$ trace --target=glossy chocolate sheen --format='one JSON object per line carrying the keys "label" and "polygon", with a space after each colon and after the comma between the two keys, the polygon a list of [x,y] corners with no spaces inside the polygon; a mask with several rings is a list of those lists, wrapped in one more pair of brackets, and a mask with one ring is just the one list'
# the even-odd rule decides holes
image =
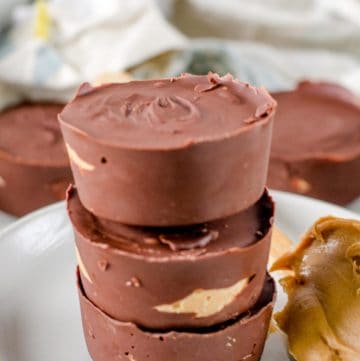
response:
{"label": "glossy chocolate sheen", "polygon": [[275,284],[271,278],[267,277],[261,296],[253,308],[239,317],[211,327],[198,330],[169,330],[162,332],[142,328],[132,323],[119,321],[108,316],[91,302],[85,295],[78,277],[79,293],[84,333],[90,355],[94,361],[113,361],[117,360],[132,361],[223,361],[259,361],[261,356],[268,331],[275,299]]}
{"label": "glossy chocolate sheen", "polygon": [[57,114],[62,110],[63,104],[32,103],[34,104],[22,104],[8,109],[0,113],[0,210],[19,216],[23,215],[38,208],[65,198],[65,191],[72,179],[71,169],[57,118]]}
{"label": "glossy chocolate sheen", "polygon": [[276,106],[275,102],[264,89],[255,88],[235,80],[229,75],[222,78],[215,74],[204,76],[184,75],[178,78],[113,84],[93,88],[89,85],[82,86],[74,100],[65,107],[59,118],[71,161],[71,165],[81,201],[88,210],[100,217],[128,224],[150,226],[171,226],[193,224],[226,217],[237,213],[255,203],[261,196],[265,184],[271,139],[272,121]]}
{"label": "glossy chocolate sheen", "polygon": [[360,196],[360,99],[345,89],[335,84],[323,83],[303,82],[293,91],[272,94],[279,104],[274,126],[268,181],[268,187],[298,193],[336,203],[345,204]]}
{"label": "glossy chocolate sheen", "polygon": [[250,308],[259,297],[265,277],[269,251],[274,208],[272,200],[266,192],[254,206],[234,216],[208,223],[180,228],[155,228],[128,226],[97,218],[89,212],[81,205],[75,189],[70,189],[68,193],[68,211],[74,228],[82,281],[87,297],[106,313],[114,318],[139,324],[145,327],[160,329],[174,328],[205,327],[234,317]]}

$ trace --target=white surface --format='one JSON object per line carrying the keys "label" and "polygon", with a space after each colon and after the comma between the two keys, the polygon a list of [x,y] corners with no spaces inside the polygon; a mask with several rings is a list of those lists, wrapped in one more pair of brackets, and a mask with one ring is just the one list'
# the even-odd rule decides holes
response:
{"label": "white surface", "polygon": [[349,205],[346,207],[350,210],[354,212],[356,212],[360,214],[360,198],[359,198],[353,202]]}
{"label": "white surface", "polygon": [[[44,2],[42,17],[34,2],[27,5],[19,6],[12,13],[11,30],[0,45],[0,108],[8,105],[24,96],[32,99],[69,100],[76,88],[84,81],[93,81],[103,73],[124,70],[165,52],[184,48],[187,43],[186,38],[168,23],[155,3],[151,0],[130,1],[126,0],[51,0]],[[44,30],[44,34],[35,34],[36,24]]]}
{"label": "white surface", "polygon": [[24,4],[27,0],[0,0],[0,10],[1,8],[0,15],[0,31],[4,28],[5,28],[9,21],[12,12],[14,7],[20,4]]}
{"label": "white surface", "polygon": [[0,230],[4,227],[16,221],[16,217],[14,217],[2,211],[0,211]]}
{"label": "white surface", "polygon": [[[64,204],[60,203],[45,208],[27,216],[0,232],[0,361],[90,361],[83,339],[80,316],[75,284],[75,261],[72,231],[65,210]],[[355,218],[359,216],[339,207],[295,195],[278,192],[272,192],[277,204],[276,222],[284,232],[296,239],[319,217],[331,214],[339,217]],[[262,361],[288,361],[286,350],[282,338],[273,334],[268,341]],[[284,296],[280,293],[277,308],[284,300]]]}

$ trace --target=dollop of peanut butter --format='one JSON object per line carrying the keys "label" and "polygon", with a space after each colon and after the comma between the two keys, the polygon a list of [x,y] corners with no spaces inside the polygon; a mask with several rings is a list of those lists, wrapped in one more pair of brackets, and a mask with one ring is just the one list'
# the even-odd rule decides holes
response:
{"label": "dollop of peanut butter", "polygon": [[298,361],[351,361],[360,360],[360,225],[359,221],[342,219],[331,217],[326,217],[318,220],[308,232],[295,250],[284,255],[274,263],[272,270],[288,270],[292,273],[280,281],[288,295],[288,302],[284,310],[276,314],[275,318],[281,329],[287,334],[290,354]]}

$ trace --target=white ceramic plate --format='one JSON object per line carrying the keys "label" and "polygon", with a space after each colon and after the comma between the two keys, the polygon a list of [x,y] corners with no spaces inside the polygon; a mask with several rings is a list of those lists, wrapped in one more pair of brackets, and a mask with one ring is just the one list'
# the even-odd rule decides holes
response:
{"label": "white ceramic plate", "polygon": [[16,221],[17,220],[16,217],[10,215],[0,210],[0,232],[2,228]]}
{"label": "white ceramic plate", "polygon": [[[59,203],[35,212],[23,218],[4,229],[0,234],[0,361],[90,361],[87,351],[82,333],[79,308],[75,285],[75,261],[72,230],[66,214],[64,203]],[[272,192],[277,204],[276,221],[280,228],[295,240],[318,218],[329,214],[349,218],[359,218],[360,216],[337,206],[295,195],[279,192]],[[288,361],[285,344],[280,335],[272,335],[268,340],[262,361]],[[277,309],[284,303],[285,296],[279,291]]]}

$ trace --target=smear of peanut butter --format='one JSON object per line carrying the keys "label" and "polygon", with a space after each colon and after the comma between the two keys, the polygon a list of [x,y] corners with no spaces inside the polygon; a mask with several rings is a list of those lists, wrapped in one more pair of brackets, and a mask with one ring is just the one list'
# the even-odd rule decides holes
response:
{"label": "smear of peanut butter", "polygon": [[283,256],[273,264],[272,270],[289,270],[293,273],[280,281],[288,295],[288,303],[283,311],[274,316],[281,329],[287,334],[290,354],[298,361],[353,361],[360,360],[360,221],[326,217],[317,221],[294,251]]}

